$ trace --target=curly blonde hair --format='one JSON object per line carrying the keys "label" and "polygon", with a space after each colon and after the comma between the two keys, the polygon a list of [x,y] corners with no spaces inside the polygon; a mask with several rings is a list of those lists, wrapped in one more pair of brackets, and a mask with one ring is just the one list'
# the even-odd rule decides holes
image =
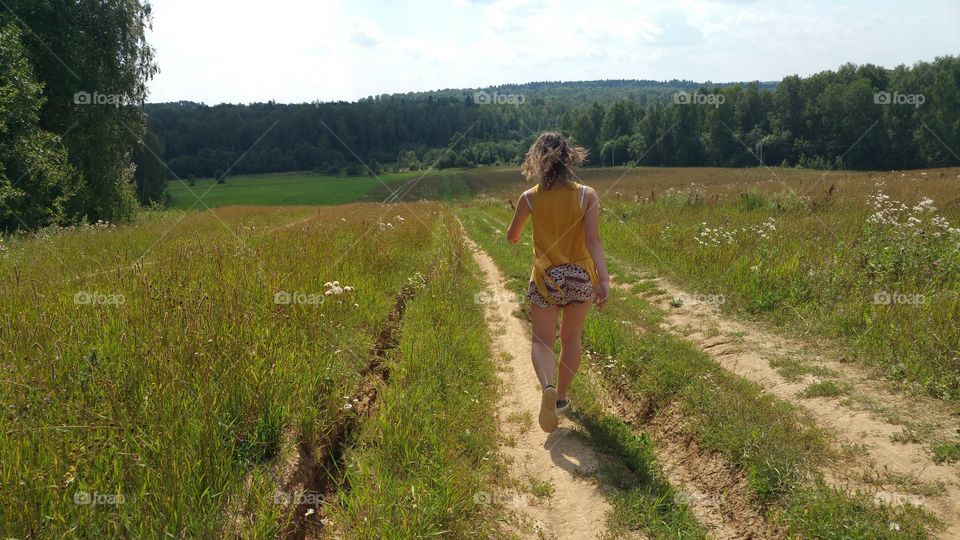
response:
{"label": "curly blonde hair", "polygon": [[549,189],[557,182],[568,182],[574,176],[576,167],[583,163],[588,153],[586,149],[569,143],[559,132],[543,132],[531,146],[527,152],[521,167],[521,173],[529,180],[539,182],[544,189]]}

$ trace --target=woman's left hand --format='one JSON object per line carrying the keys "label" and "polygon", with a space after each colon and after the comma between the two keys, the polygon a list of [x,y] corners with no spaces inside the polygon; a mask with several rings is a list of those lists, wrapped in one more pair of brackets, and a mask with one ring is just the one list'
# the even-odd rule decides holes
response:
{"label": "woman's left hand", "polygon": [[599,285],[595,295],[594,304],[598,310],[602,310],[607,302],[609,294],[609,281],[602,281]]}

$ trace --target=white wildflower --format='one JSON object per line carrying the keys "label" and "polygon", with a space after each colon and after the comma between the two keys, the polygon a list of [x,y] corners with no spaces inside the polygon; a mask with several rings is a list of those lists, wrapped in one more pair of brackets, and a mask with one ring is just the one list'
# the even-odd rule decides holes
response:
{"label": "white wildflower", "polygon": [[913,212],[932,212],[938,210],[933,205],[933,200],[929,198],[924,198],[913,207]]}

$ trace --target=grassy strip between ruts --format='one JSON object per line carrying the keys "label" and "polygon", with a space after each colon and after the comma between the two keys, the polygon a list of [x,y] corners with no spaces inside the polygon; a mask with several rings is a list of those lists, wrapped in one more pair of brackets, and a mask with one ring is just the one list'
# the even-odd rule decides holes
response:
{"label": "grassy strip between ruts", "polygon": [[577,397],[575,416],[582,425],[588,439],[609,453],[619,458],[618,464],[596,472],[599,480],[616,488],[611,497],[613,511],[608,520],[608,536],[619,537],[632,530],[644,530],[651,538],[674,538],[693,539],[706,538],[706,533],[687,506],[679,501],[677,492],[665,477],[657,463],[655,445],[645,433],[636,433],[629,424],[606,412],[600,395],[602,391],[591,377],[583,375],[575,379],[571,394]]}
{"label": "grassy strip between ruts", "polygon": [[[585,343],[595,359],[601,359],[605,386],[625,391],[649,418],[676,403],[685,419],[685,429],[707,450],[718,452],[742,470],[759,505],[791,534],[806,537],[830,538],[868,536],[875,538],[924,538],[935,522],[928,515],[910,506],[894,507],[875,505],[867,495],[843,493],[827,486],[821,481],[818,468],[831,458],[826,436],[790,405],[763,393],[759,387],[720,368],[710,357],[683,340],[659,328],[660,311],[643,300],[616,291],[606,311],[589,315],[585,331]],[[507,209],[493,205],[471,207],[462,212],[462,220],[475,240],[484,247],[512,279],[511,288],[519,293],[526,288],[530,245],[508,245],[503,242],[502,225],[509,217]]]}
{"label": "grassy strip between ruts", "polygon": [[437,251],[437,264],[405,312],[398,345],[389,361],[389,385],[382,390],[377,416],[369,420],[354,445],[346,453],[338,499],[329,510],[333,529],[350,538],[420,538],[433,535],[461,538],[495,536],[491,524],[496,510],[479,504],[487,499],[478,496],[493,480],[497,435],[494,414],[496,378],[481,304],[474,302],[474,294],[484,288],[479,273],[451,217],[445,214],[434,229],[431,249]]}

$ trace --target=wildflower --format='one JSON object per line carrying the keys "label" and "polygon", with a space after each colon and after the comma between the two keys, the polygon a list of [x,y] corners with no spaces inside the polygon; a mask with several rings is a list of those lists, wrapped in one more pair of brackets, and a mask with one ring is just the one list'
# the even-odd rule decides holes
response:
{"label": "wildflower", "polygon": [[929,198],[924,198],[912,208],[914,212],[931,212],[936,211],[936,207],[933,206],[933,200]]}
{"label": "wildflower", "polygon": [[324,292],[325,296],[338,295],[345,293],[349,293],[354,291],[354,287],[350,286],[341,286],[340,281],[326,282],[324,286],[327,290]]}

